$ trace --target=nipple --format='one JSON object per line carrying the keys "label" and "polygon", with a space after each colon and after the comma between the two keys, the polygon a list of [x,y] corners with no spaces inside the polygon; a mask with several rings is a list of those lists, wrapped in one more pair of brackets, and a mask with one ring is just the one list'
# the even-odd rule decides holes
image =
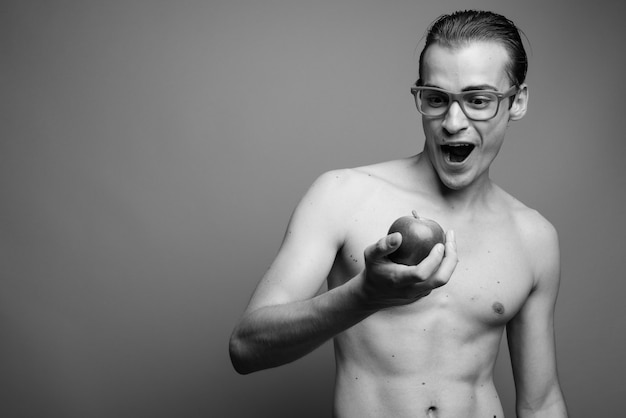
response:
{"label": "nipple", "polygon": [[494,303],[492,306],[493,311],[498,314],[500,315],[504,314],[505,310],[504,306],[502,303],[498,302],[494,302]]}
{"label": "nipple", "polygon": [[436,418],[437,416],[437,407],[433,406],[430,406],[427,411],[427,417],[430,418]]}

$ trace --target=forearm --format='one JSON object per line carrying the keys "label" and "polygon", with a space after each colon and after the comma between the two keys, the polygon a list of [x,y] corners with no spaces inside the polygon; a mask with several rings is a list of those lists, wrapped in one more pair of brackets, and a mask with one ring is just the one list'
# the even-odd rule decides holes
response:
{"label": "forearm", "polygon": [[246,314],[233,332],[230,342],[230,351],[231,359],[236,370],[244,374],[288,363],[304,356],[339,333],[349,328],[372,314],[375,310],[365,308],[356,283],[363,278],[358,276],[344,285],[307,300],[259,308]]}
{"label": "forearm", "polygon": [[562,403],[558,405],[552,405],[548,408],[540,411],[521,410],[517,413],[518,418],[568,418],[568,413],[565,405],[566,404]]}
{"label": "forearm", "polygon": [[568,418],[568,414],[566,405],[561,391],[559,387],[555,387],[551,392],[549,396],[547,396],[541,404],[531,405],[522,403],[518,401],[517,410],[517,414],[518,418]]}

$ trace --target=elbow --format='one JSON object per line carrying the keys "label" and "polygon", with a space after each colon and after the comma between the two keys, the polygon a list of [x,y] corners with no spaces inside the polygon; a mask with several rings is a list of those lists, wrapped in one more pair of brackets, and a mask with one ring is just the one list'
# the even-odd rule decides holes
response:
{"label": "elbow", "polygon": [[236,372],[242,375],[250,374],[255,371],[251,364],[250,355],[245,343],[235,332],[231,337],[229,343],[229,354],[231,362]]}

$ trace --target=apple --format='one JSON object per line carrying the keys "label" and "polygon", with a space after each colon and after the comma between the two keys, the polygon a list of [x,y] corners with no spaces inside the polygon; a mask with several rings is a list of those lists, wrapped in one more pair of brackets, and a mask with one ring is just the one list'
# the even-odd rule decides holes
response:
{"label": "apple", "polygon": [[436,244],[445,242],[445,235],[441,226],[433,220],[420,217],[414,209],[411,216],[403,216],[394,221],[389,230],[388,234],[396,232],[400,232],[402,236],[401,246],[392,253],[388,255],[388,258],[395,263],[407,265],[416,265],[426,258],[432,249]]}

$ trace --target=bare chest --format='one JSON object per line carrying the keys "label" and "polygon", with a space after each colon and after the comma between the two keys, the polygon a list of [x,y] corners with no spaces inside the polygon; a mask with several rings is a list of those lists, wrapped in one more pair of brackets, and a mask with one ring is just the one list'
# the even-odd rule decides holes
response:
{"label": "bare chest", "polygon": [[[445,230],[454,229],[456,237],[459,262],[451,279],[448,283],[417,303],[397,310],[393,314],[396,319],[405,317],[414,324],[416,314],[424,325],[429,325],[428,321],[469,322],[472,329],[483,326],[490,328],[504,325],[518,312],[531,290],[533,281],[531,268],[514,227],[506,222],[471,220],[447,216],[443,213],[425,205],[416,209],[422,216],[437,220]],[[411,209],[399,203],[357,212],[348,224],[345,243],[338,254],[329,278],[329,287],[338,286],[361,271],[365,266],[363,253],[366,247],[374,243],[386,234],[390,225],[397,217],[409,214]],[[432,323],[438,326],[446,325]]]}

